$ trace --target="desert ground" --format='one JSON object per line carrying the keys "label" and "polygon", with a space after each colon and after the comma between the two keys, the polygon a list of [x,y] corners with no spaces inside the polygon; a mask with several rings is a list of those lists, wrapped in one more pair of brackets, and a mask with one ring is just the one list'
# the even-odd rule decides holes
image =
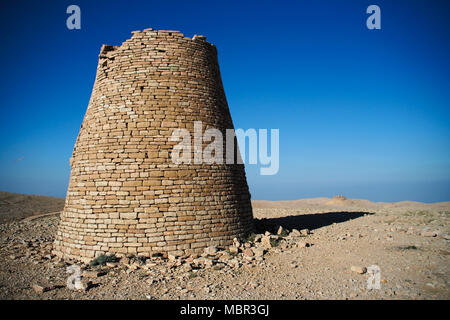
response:
{"label": "desert ground", "polygon": [[[80,265],[82,286],[81,290],[72,290],[67,287],[67,267],[77,262],[62,261],[50,253],[59,218],[54,212],[62,210],[64,199],[38,196],[19,195],[1,192],[0,197],[0,299],[271,299],[450,299],[449,231],[450,202],[427,204],[415,202],[380,203],[342,197],[306,199],[291,201],[253,201],[256,232],[245,239],[238,239],[228,248],[208,247],[203,255],[184,257],[154,257],[146,259],[137,257],[101,257],[89,265]],[[380,272],[379,288],[367,289],[367,280],[371,277],[370,266],[376,266]]]}

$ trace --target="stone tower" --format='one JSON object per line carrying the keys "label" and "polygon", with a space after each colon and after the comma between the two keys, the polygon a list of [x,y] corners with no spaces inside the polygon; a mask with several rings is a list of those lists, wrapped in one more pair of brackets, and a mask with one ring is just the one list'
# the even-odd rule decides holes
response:
{"label": "stone tower", "polygon": [[93,90],[71,159],[71,175],[64,209],[54,245],[54,252],[57,256],[87,262],[101,254],[113,253],[119,256],[129,254],[147,256],[157,253],[180,255],[198,252],[211,245],[221,246],[230,244],[233,238],[241,236],[252,230],[252,207],[243,164],[174,164],[170,155],[176,142],[170,140],[172,132],[179,128],[187,129],[194,137],[194,121],[202,121],[203,128],[216,128],[225,134],[225,129],[234,129],[221,79],[215,46],[207,42],[204,36],[184,37],[179,31],[157,31],[146,29],[134,32],[132,37],[120,46],[102,46]]}

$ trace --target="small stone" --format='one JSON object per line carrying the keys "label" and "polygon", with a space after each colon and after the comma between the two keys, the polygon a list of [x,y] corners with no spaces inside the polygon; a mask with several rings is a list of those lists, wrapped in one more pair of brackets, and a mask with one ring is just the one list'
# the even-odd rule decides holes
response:
{"label": "small stone", "polygon": [[351,266],[351,271],[355,272],[359,274],[363,274],[367,272],[367,268],[365,267],[355,266]]}
{"label": "small stone", "polygon": [[300,230],[299,232],[297,229],[292,229],[292,230],[289,235],[294,237],[298,237],[301,236]]}
{"label": "small stone", "polygon": [[92,281],[81,281],[81,287],[82,287],[81,289],[85,291],[87,291],[93,287],[95,286],[93,285]]}
{"label": "small stone", "polygon": [[128,268],[128,271],[133,271],[138,269],[139,267],[137,265],[133,264],[129,264],[125,266]]}
{"label": "small stone", "polygon": [[224,268],[225,266],[225,265],[221,263],[219,264],[214,265],[213,269],[216,270],[220,270]]}
{"label": "small stone", "polygon": [[446,240],[450,240],[450,234],[443,233],[442,235],[441,233],[441,237]]}
{"label": "small stone", "polygon": [[421,233],[423,235],[421,236],[428,237],[436,237],[437,235],[438,234],[434,231],[425,231]]}
{"label": "small stone", "polygon": [[263,257],[264,253],[264,248],[253,248],[253,252],[256,258],[257,257]]}
{"label": "small stone", "polygon": [[235,268],[239,268],[240,266],[240,262],[236,259],[230,259],[232,260],[228,261],[228,265],[231,267]]}
{"label": "small stone", "polygon": [[185,273],[192,271],[192,267],[190,263],[186,263],[181,266],[181,271]]}
{"label": "small stone", "polygon": [[308,229],[303,229],[301,230],[300,231],[301,235],[305,236],[310,234],[310,230]]}
{"label": "small stone", "polygon": [[110,268],[114,268],[118,266],[118,263],[116,262],[108,262],[107,261],[106,266]]}
{"label": "small stone", "polygon": [[282,226],[279,226],[277,230],[277,235],[281,235],[283,233],[284,229]]}
{"label": "small stone", "polygon": [[121,258],[119,262],[123,264],[128,264],[130,263],[130,259],[126,257],[122,257],[124,258]]}
{"label": "small stone", "polygon": [[83,277],[91,278],[95,278],[100,277],[106,274],[106,272],[100,271],[84,271],[82,274]]}
{"label": "small stone", "polygon": [[45,293],[43,292],[49,291],[48,288],[35,284],[31,286],[36,293],[40,294]]}
{"label": "small stone", "polygon": [[297,243],[297,247],[299,248],[303,248],[310,247],[310,244],[307,242],[301,241]]}
{"label": "small stone", "polygon": [[206,36],[200,35],[194,35],[192,39],[193,40],[198,40],[196,39],[201,40],[206,40]]}
{"label": "small stone", "polygon": [[220,254],[219,259],[222,260],[227,260],[231,258],[230,253],[227,251],[221,251]]}
{"label": "small stone", "polygon": [[252,257],[254,256],[254,252],[249,248],[247,248],[243,250],[243,255],[248,257]]}
{"label": "small stone", "polygon": [[172,262],[176,261],[177,257],[176,256],[172,254],[168,254],[168,260]]}
{"label": "small stone", "polygon": [[264,236],[263,238],[262,236],[261,242],[263,246],[267,249],[273,248],[272,247],[272,245],[270,240],[271,240],[270,236]]}
{"label": "small stone", "polygon": [[239,252],[239,248],[233,245],[234,246],[230,246],[229,248],[229,252],[232,254],[237,254]]}
{"label": "small stone", "polygon": [[218,250],[217,251],[217,247],[213,246],[210,246],[204,249],[204,253],[209,254],[207,255],[212,255],[216,254]]}
{"label": "small stone", "polygon": [[147,269],[148,268],[151,268],[157,266],[157,263],[152,262],[148,261],[146,264]]}

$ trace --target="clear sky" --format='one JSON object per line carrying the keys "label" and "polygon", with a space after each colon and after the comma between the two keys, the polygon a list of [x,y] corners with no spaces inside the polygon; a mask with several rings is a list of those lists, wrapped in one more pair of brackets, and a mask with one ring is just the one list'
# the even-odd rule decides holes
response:
{"label": "clear sky", "polygon": [[[367,1],[309,1],[130,1],[2,1],[0,12],[1,49],[0,54],[0,191],[65,196],[70,173],[69,159],[87,106],[94,81],[101,44],[119,45],[131,36],[131,31],[149,28],[181,31],[187,36],[202,34],[218,48],[220,69],[235,128],[278,128],[280,133],[280,170],[276,176],[260,176],[257,165],[246,165],[247,177],[253,199],[276,200],[341,195],[378,201],[414,200],[427,202],[450,201],[450,18],[450,1],[375,0]],[[73,3],[81,7],[81,30],[68,30],[66,8]],[[374,3],[381,8],[381,30],[368,30],[366,8]]]}

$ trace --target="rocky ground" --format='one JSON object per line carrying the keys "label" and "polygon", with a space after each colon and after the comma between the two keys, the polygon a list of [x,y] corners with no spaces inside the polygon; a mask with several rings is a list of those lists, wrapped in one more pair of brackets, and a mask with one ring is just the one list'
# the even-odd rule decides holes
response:
{"label": "rocky ground", "polygon": [[[318,200],[293,203],[254,202],[254,213],[258,233],[237,241],[229,248],[208,248],[202,256],[142,259],[135,257],[97,259],[98,265],[81,266],[81,290],[72,290],[67,287],[67,268],[75,262],[62,261],[51,255],[51,247],[59,217],[51,215],[0,224],[0,299],[290,299],[450,299],[449,229],[450,203],[428,205],[408,202],[400,204],[376,204],[338,198],[322,200],[321,207]],[[367,282],[373,264],[380,269],[380,289],[367,290]]]}

